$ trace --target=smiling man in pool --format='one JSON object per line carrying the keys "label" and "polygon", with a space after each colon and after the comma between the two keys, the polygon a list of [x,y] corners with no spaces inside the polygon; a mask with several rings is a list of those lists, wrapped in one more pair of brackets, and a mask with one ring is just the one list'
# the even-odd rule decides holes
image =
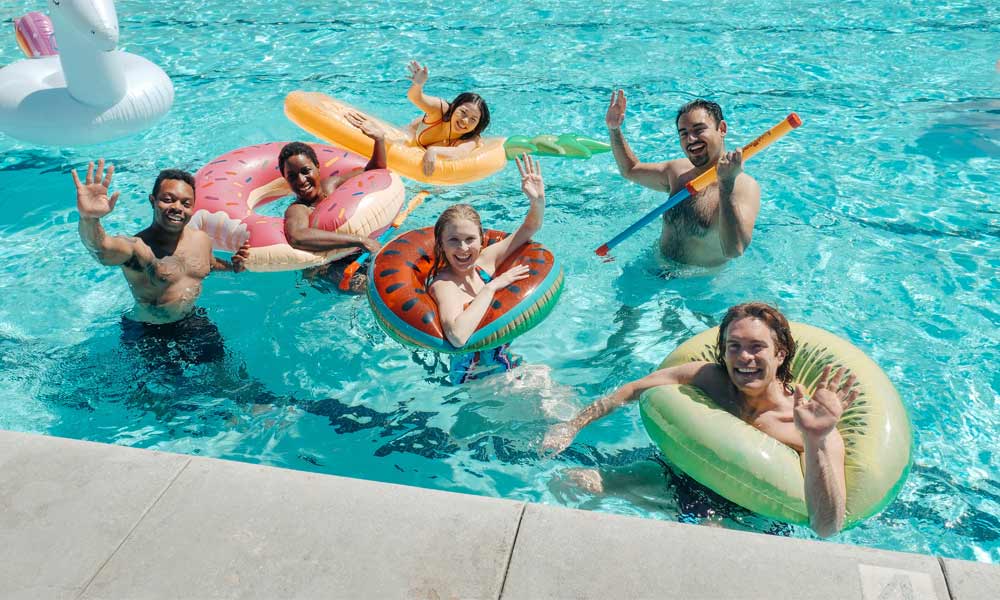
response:
{"label": "smiling man in pool", "polygon": [[720,324],[714,362],[697,361],[660,369],[645,377],[628,383],[584,409],[568,422],[552,425],[542,441],[542,453],[557,454],[566,449],[581,429],[627,403],[637,400],[643,391],[662,385],[692,385],[704,391],[720,406],[767,435],[792,448],[800,455],[810,525],[819,536],[827,537],[840,531],[844,524],[846,506],[845,445],[836,425],[843,413],[857,398],[855,375],[844,378],[845,368],[832,373],[830,366],[825,367],[810,399],[802,385],[792,385],[791,365],[797,348],[788,321],[777,309],[762,303],[748,303],[730,307]]}
{"label": "smiling man in pool", "polygon": [[[100,159],[95,172],[93,163],[89,163],[86,178],[82,183],[74,169],[72,175],[76,186],[80,236],[85,246],[102,265],[120,266],[137,304],[123,320],[123,340],[134,342],[154,332],[158,337],[172,337],[179,332],[190,330],[205,338],[218,337],[218,332],[203,314],[195,310],[194,305],[202,289],[202,282],[212,270],[241,271],[249,250],[249,244],[242,246],[229,263],[213,256],[211,238],[204,232],[185,227],[192,217],[195,197],[193,176],[183,171],[172,169],[161,171],[156,179],[149,200],[154,212],[152,224],[132,237],[107,235],[100,221],[114,209],[120,192],[108,196],[114,170],[111,165],[104,175],[104,160]],[[212,344],[211,353],[221,355],[221,344]],[[194,355],[194,362],[203,362]]]}
{"label": "smiling man in pool", "polygon": [[678,110],[675,123],[685,158],[655,163],[641,163],[630,148],[621,130],[626,110],[626,98],[623,90],[617,90],[613,95],[605,117],[613,153],[620,172],[627,179],[648,188],[674,195],[694,178],[717,166],[718,180],[666,212],[659,244],[661,252],[666,258],[683,263],[702,266],[716,266],[742,254],[750,244],[754,226],[760,207],[760,188],[756,181],[742,170],[742,150],[727,152],[725,148],[727,126],[718,103],[699,99],[689,102]]}

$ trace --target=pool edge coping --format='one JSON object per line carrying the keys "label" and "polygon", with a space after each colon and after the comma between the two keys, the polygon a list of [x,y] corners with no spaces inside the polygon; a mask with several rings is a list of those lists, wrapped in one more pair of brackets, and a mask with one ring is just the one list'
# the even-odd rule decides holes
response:
{"label": "pool edge coping", "polygon": [[[486,575],[481,576],[483,589],[495,587],[495,598],[525,597],[525,581],[533,581],[531,589],[546,597],[554,597],[568,589],[557,585],[545,594],[545,585],[550,583],[565,584],[555,580],[561,576],[551,574],[566,566],[550,562],[554,554],[550,544],[572,543],[577,550],[573,556],[562,556],[563,561],[582,560],[582,564],[574,566],[582,579],[597,577],[601,584],[626,586],[617,590],[627,594],[629,565],[602,565],[603,574],[587,568],[587,553],[593,551],[600,561],[602,548],[593,548],[599,538],[604,546],[622,545],[626,552],[637,543],[682,553],[687,557],[688,549],[702,545],[718,548],[730,544],[741,549],[753,547],[769,551],[779,547],[796,548],[795,554],[837,555],[842,567],[853,560],[861,569],[861,589],[842,578],[857,597],[870,598],[873,585],[885,585],[908,586],[905,573],[926,574],[928,579],[913,579],[911,591],[916,590],[919,597],[934,597],[966,600],[977,597],[977,589],[987,598],[985,586],[1000,582],[1000,567],[993,565],[914,553],[882,550],[839,543],[776,537],[760,534],[587,511],[520,501],[493,498],[329,475],[263,465],[61,438],[40,434],[0,430],[0,445],[17,447],[26,444],[37,449],[37,457],[43,466],[52,458],[84,464],[124,461],[149,461],[155,458],[161,462],[167,481],[144,506],[137,509],[138,516],[71,597],[108,597],[95,590],[94,583],[107,577],[103,575],[112,564],[124,560],[137,560],[133,555],[148,553],[149,548],[134,548],[138,530],[151,526],[151,516],[161,508],[161,503],[168,494],[180,494],[178,482],[194,471],[234,472],[239,480],[258,478],[261,483],[278,478],[296,485],[316,487],[319,481],[327,490],[328,498],[333,498],[332,490],[336,487],[338,496],[360,486],[391,501],[394,495],[385,493],[396,489],[398,493],[437,508],[427,513],[433,521],[442,506],[471,506],[463,515],[467,522],[458,523],[459,530],[475,527],[479,512],[486,507],[495,508],[507,521],[491,524],[501,542],[508,536],[510,541],[492,549],[471,548],[473,552],[480,551],[490,564],[497,563],[499,580],[494,586]],[[55,490],[50,490],[52,496],[25,500],[15,489],[14,504],[20,509],[51,505],[65,498]],[[684,577],[704,577],[712,572],[713,565],[684,564],[671,566]],[[738,552],[734,556],[743,568],[766,570],[766,561],[760,560],[755,566]],[[823,580],[809,571],[810,565],[799,565],[801,581]],[[657,590],[658,597],[671,597],[667,588],[657,588],[653,578],[647,591]],[[421,596],[420,589],[397,590],[401,597]],[[595,532],[604,538],[570,534],[568,530]],[[35,525],[29,521],[18,521],[18,528],[30,532]],[[684,549],[670,548],[669,539],[686,541]],[[897,579],[881,584],[866,580],[883,576]],[[105,592],[116,590],[114,581],[102,581]],[[18,595],[18,590],[4,590],[0,583],[0,595]],[[922,585],[936,595],[919,595]],[[95,502],[94,510],[85,513],[91,515],[99,511],[100,503]],[[396,515],[394,511],[379,514],[391,519]],[[881,563],[866,571],[859,566]],[[597,587],[581,588],[583,596]],[[266,497],[262,494],[260,507],[266,507]],[[491,540],[482,540],[481,547],[488,547]],[[19,459],[8,456],[5,465]],[[250,561],[244,568],[258,568]],[[131,484],[127,475],[117,476]],[[899,569],[910,564],[915,570]],[[446,574],[449,565],[439,565]],[[386,542],[375,538],[373,545]],[[358,507],[358,514],[363,514],[365,507]],[[707,585],[723,585],[708,580]],[[31,480],[20,484],[30,487]],[[87,458],[88,453],[101,458]],[[72,499],[77,499],[80,494],[72,494]],[[444,589],[448,597],[455,595]],[[317,498],[321,506],[325,499]],[[271,542],[282,542],[272,537]],[[119,574],[122,566],[116,565]]]}

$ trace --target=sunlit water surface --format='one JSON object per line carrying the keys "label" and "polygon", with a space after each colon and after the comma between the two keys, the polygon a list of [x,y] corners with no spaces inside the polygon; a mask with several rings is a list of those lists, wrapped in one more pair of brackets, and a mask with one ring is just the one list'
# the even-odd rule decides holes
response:
{"label": "sunlit water surface", "polygon": [[[577,0],[554,2],[377,2],[353,9],[349,3],[294,3],[118,1],[123,47],[159,63],[175,81],[177,103],[153,129],[125,140],[86,149],[42,149],[0,136],[0,420],[2,428],[230,459],[460,492],[804,537],[811,532],[754,517],[659,463],[634,406],[593,425],[557,460],[540,460],[536,451],[545,427],[626,381],[648,373],[678,342],[718,322],[728,305],[753,299],[775,303],[793,319],[824,327],[854,342],[885,369],[911,413],[915,434],[913,470],[896,503],[835,541],[985,561],[1000,561],[1000,445],[998,441],[1000,205],[1000,76],[996,72],[1000,8],[985,2],[829,2],[612,3]],[[714,98],[726,109],[730,146],[741,146],[794,109],[806,124],[747,164],[763,188],[762,210],[748,254],[715,271],[663,267],[654,257],[655,225],[623,243],[608,264],[591,251],[664,197],[621,180],[609,154],[586,161],[543,160],[549,202],[540,239],[562,257],[566,291],[549,319],[514,344],[529,366],[512,375],[457,388],[446,385],[445,364],[437,355],[402,348],[379,330],[363,297],[344,296],[297,273],[212,275],[200,302],[225,339],[226,361],[191,367],[122,347],[120,319],[132,302],[120,272],[97,265],[79,243],[70,171],[101,155],[116,163],[121,202],[104,224],[113,233],[135,233],[151,220],[146,196],[158,169],[175,166],[194,170],[224,151],[258,142],[309,138],[282,115],[282,99],[293,89],[324,91],[400,124],[417,115],[406,99],[405,64],[413,58],[431,65],[429,92],[449,97],[468,88],[489,99],[495,135],[573,132],[602,138],[604,110],[613,85],[628,90],[627,136],[639,156],[652,161],[680,155],[672,120],[678,105],[699,95]],[[471,201],[491,228],[514,228],[527,210],[514,168],[456,189],[407,183],[409,195],[426,188],[433,193],[406,225],[427,226],[449,203]],[[605,475],[605,493],[592,494],[578,483],[579,468],[595,468]],[[42,3],[7,0],[2,17],[8,20]],[[11,35],[0,46],[0,65],[21,57]]]}

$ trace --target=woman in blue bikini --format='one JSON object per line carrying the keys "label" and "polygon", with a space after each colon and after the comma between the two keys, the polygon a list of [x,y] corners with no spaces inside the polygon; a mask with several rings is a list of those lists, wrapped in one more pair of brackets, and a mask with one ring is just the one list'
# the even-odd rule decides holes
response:
{"label": "woman in blue bikini", "polygon": [[[468,204],[453,205],[442,213],[435,226],[435,264],[432,272],[433,282],[428,290],[437,305],[442,327],[449,342],[457,348],[462,348],[479,325],[493,300],[495,292],[528,277],[529,266],[518,265],[502,273],[496,273],[496,268],[534,235],[542,226],[545,201],[544,184],[538,162],[525,155],[516,161],[521,177],[521,189],[530,202],[530,208],[523,223],[512,235],[484,248],[484,236],[479,214]],[[518,365],[519,360],[511,356],[505,346],[453,357],[450,377],[453,384],[458,384],[490,374],[507,371]]]}

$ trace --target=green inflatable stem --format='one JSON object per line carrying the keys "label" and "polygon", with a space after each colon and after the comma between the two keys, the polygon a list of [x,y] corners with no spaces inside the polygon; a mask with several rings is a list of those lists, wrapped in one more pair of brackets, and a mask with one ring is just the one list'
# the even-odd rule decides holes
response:
{"label": "green inflatable stem", "polygon": [[572,134],[565,134],[558,136],[547,134],[542,134],[531,138],[521,135],[508,137],[504,145],[507,158],[511,159],[524,153],[533,154],[540,156],[554,156],[570,158],[589,158],[595,154],[610,151],[610,145],[604,142]]}

